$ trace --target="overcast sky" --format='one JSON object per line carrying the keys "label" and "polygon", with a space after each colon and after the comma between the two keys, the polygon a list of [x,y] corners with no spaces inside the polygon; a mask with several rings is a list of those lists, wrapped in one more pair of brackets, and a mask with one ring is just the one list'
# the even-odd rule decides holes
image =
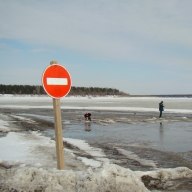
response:
{"label": "overcast sky", "polygon": [[72,86],[101,87],[115,88],[131,94],[192,94],[192,10],[192,0],[0,0],[0,84],[21,84],[40,85],[43,71],[48,66],[50,61],[54,59],[67,68],[72,77]]}

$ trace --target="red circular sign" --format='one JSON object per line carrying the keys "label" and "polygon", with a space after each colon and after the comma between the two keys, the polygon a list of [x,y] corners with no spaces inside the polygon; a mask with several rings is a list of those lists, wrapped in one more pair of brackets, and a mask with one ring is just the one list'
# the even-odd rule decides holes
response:
{"label": "red circular sign", "polygon": [[42,81],[43,87],[46,93],[53,98],[57,98],[58,99],[67,95],[69,92],[71,88],[71,78],[69,72],[62,66],[58,64],[52,64],[46,68],[42,76]]}

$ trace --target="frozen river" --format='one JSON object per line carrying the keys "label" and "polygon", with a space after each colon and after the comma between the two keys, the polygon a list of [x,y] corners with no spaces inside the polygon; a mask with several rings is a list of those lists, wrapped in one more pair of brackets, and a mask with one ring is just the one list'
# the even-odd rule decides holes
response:
{"label": "frozen river", "polygon": [[153,123],[141,123],[135,124],[115,123],[107,125],[100,125],[92,123],[89,124],[87,123],[75,125],[65,125],[65,129],[63,134],[67,137],[81,139],[88,141],[90,143],[122,143],[122,145],[130,145],[141,146],[145,145],[146,147],[150,147],[155,149],[164,151],[181,152],[186,152],[192,150],[192,122],[157,122]]}
{"label": "frozen river", "polygon": [[[64,142],[69,142],[70,150],[81,150],[74,153],[81,156],[77,158],[83,162],[69,161],[67,164],[74,168],[88,166],[94,166],[98,167],[102,166],[98,162],[98,154],[95,157],[87,153],[88,147],[82,148],[80,146],[84,141],[96,149],[102,150],[102,158],[104,152],[106,160],[113,164],[136,171],[150,171],[154,169],[186,167],[192,169],[192,98],[166,98],[150,97],[140,98],[128,97],[124,98],[114,97],[67,97],[61,100]],[[46,167],[51,164],[55,166],[55,158],[50,152],[53,148],[53,144],[49,140],[55,137],[53,119],[52,99],[48,97],[24,96],[0,95],[0,132],[1,136],[0,141],[0,162],[9,162],[20,161],[29,165],[32,162],[36,164],[40,163]],[[174,191],[190,191],[192,187],[191,183],[186,180],[181,179],[181,183],[185,183],[185,187],[180,185]],[[164,101],[165,109],[162,119],[159,119],[158,104],[162,99]],[[85,112],[92,112],[92,122],[85,122],[83,116]],[[31,131],[38,131],[42,136],[35,135],[37,133],[31,135]],[[14,153],[6,152],[14,148],[16,149]],[[91,158],[94,162],[89,162]],[[82,162],[86,165],[81,165]],[[79,142],[81,144],[74,144]]]}
{"label": "frozen river", "polygon": [[[192,114],[192,98],[171,98],[149,97],[122,97],[124,98],[118,97],[68,97],[61,99],[61,104],[63,109],[77,109],[104,110],[127,111],[149,111],[158,112],[158,103],[163,100],[164,101],[165,109],[167,113],[173,112],[174,113],[183,113]],[[0,106],[3,108],[52,108],[52,99],[46,96],[40,96],[42,97],[34,96],[21,96],[23,97],[13,95],[9,96],[5,95],[0,95]]]}
{"label": "frozen river", "polygon": [[[66,130],[64,135],[67,137],[72,137],[86,140],[90,142],[94,142],[98,141],[102,143],[106,141],[111,143],[120,142],[127,144],[134,143],[141,146],[144,142],[146,145],[156,149],[178,152],[185,152],[191,150],[192,134],[191,135],[192,127],[191,121],[192,113],[192,98],[169,98],[147,97],[127,97],[123,98],[115,97],[67,97],[61,100],[61,106],[63,110],[63,114],[67,110],[71,110],[76,111],[76,114],[71,115],[68,120],[64,115],[63,121],[69,121],[73,122],[80,119],[81,120],[83,116],[83,112],[88,111],[92,112],[93,119],[100,115],[101,120],[105,121],[106,120],[107,126],[105,126],[105,122],[101,123],[93,122],[89,125],[81,121],[65,125]],[[0,96],[0,108],[6,108],[21,109],[21,113],[25,109],[31,110],[35,108],[44,109],[52,109],[52,100],[48,97],[43,96],[41,97],[26,96],[22,97],[16,96],[5,96]],[[163,99],[165,107],[164,118],[161,120],[158,119],[158,103]],[[44,114],[40,113],[33,114],[46,119],[47,115],[50,121],[51,117],[52,119],[50,111]],[[90,128],[90,132],[84,132],[82,131]],[[102,118],[102,112],[105,119],[106,116],[107,120]],[[32,115],[28,110],[29,115]],[[138,121],[134,122],[136,118]]]}

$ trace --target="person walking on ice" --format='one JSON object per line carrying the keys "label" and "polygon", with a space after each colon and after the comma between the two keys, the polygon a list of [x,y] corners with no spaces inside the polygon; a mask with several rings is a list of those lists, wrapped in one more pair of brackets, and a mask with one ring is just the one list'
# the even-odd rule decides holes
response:
{"label": "person walking on ice", "polygon": [[159,104],[159,109],[160,113],[159,118],[163,117],[162,116],[162,112],[164,111],[164,107],[163,102],[162,100]]}

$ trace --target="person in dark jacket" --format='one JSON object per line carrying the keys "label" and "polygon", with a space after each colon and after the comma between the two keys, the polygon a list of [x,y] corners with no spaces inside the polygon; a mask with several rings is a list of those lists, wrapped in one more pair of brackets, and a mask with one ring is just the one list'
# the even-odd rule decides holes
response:
{"label": "person in dark jacket", "polygon": [[164,107],[163,102],[162,100],[159,104],[159,109],[160,113],[159,118],[163,117],[162,116],[162,112],[164,111]]}
{"label": "person in dark jacket", "polygon": [[85,113],[84,116],[85,120],[91,121],[91,113]]}

